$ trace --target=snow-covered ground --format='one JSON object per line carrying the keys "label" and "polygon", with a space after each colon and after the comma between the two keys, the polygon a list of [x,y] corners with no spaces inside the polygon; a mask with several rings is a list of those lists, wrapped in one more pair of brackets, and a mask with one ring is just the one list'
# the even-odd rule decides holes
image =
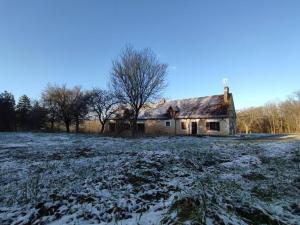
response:
{"label": "snow-covered ground", "polygon": [[127,139],[68,134],[0,133],[0,225],[49,224],[53,225],[64,224],[146,224],[290,224],[300,224],[300,141],[295,140],[281,141],[251,141],[226,138],[166,137],[135,139]]}

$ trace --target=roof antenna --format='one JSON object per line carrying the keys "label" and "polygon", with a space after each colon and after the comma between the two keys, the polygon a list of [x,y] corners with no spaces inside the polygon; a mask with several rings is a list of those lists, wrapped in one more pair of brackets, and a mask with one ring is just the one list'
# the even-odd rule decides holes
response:
{"label": "roof antenna", "polygon": [[223,78],[223,81],[224,87],[228,87],[228,78]]}

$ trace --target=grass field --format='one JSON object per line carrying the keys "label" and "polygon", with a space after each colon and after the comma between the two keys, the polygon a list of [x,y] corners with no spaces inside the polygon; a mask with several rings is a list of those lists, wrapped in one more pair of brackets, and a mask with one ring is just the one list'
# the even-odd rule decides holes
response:
{"label": "grass field", "polygon": [[13,224],[25,225],[34,224],[145,224],[266,224],[274,225],[283,224],[300,224],[300,141],[292,138],[282,139],[243,140],[231,138],[197,137],[165,137],[134,139],[127,139],[68,134],[22,133],[0,133],[0,225]]}

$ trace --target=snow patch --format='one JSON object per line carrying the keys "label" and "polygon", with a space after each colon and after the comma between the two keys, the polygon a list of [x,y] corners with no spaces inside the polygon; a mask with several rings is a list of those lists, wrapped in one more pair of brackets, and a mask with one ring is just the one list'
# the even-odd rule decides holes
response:
{"label": "snow patch", "polygon": [[237,167],[248,167],[255,166],[261,164],[261,162],[259,158],[254,156],[249,155],[245,155],[240,157],[239,158],[234,160],[230,162],[228,162],[222,163],[223,166],[228,168]]}

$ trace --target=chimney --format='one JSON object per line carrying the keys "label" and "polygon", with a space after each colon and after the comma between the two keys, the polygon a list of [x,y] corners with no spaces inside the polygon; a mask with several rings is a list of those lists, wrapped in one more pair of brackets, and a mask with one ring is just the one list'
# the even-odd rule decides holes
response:
{"label": "chimney", "polygon": [[159,102],[159,104],[163,104],[166,103],[166,99],[164,98],[162,98]]}
{"label": "chimney", "polygon": [[224,103],[229,103],[229,88],[230,87],[226,86],[224,88]]}
{"label": "chimney", "polygon": [[226,78],[223,80],[224,84],[224,103],[229,103],[229,98],[230,94],[229,93],[228,81]]}

